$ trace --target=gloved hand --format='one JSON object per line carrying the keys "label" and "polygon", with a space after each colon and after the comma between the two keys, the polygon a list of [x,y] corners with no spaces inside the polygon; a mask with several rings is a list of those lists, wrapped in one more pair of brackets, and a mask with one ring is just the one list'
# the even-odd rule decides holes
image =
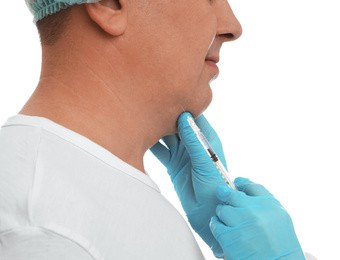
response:
{"label": "gloved hand", "polygon": [[292,221],[288,213],[274,197],[262,185],[256,184],[245,178],[236,178],[234,182],[239,191],[234,190],[225,185],[217,188],[216,192],[217,196],[223,204],[216,207],[216,215],[211,220],[210,227],[214,236],[219,242],[224,252],[224,257],[229,260],[259,260],[257,259],[266,260],[273,259],[296,260],[305,259],[303,252],[295,233]]}
{"label": "gloved hand", "polygon": [[[212,234],[209,225],[211,219],[215,214],[216,206],[220,203],[215,194],[217,186],[226,185],[223,179],[191,128],[187,120],[187,116],[193,117],[188,113],[183,113],[178,120],[178,126],[179,134],[168,136],[162,138],[167,147],[164,146],[159,142],[150,149],[155,156],[166,166],[169,175],[191,226],[210,247],[218,258],[223,258],[223,250]],[[209,142],[225,167],[226,165],[221,143],[217,135],[203,115],[196,119],[196,123],[206,137]]]}

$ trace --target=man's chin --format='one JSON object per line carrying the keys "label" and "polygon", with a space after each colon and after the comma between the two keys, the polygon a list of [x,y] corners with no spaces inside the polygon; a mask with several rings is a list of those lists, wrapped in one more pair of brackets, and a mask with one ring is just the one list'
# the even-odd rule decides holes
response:
{"label": "man's chin", "polygon": [[212,90],[210,93],[206,95],[206,99],[201,102],[194,107],[192,107],[186,112],[190,112],[195,119],[205,112],[205,111],[209,106],[211,104],[213,95],[212,94]]}

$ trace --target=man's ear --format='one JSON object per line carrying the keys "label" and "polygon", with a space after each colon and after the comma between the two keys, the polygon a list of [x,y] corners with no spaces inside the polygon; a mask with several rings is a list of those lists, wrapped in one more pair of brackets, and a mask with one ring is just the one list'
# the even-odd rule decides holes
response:
{"label": "man's ear", "polygon": [[97,24],[106,32],[114,36],[118,36],[124,33],[126,29],[127,23],[127,7],[126,0],[104,0],[94,3],[89,3],[85,4],[87,12],[92,20]]}

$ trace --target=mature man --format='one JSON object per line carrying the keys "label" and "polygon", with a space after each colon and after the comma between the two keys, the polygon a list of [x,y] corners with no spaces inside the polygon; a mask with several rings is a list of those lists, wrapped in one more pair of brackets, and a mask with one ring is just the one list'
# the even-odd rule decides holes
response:
{"label": "mature man", "polygon": [[[211,101],[212,94],[208,83],[218,74],[217,64],[222,43],[240,38],[242,29],[226,0],[185,0],[179,1],[157,0],[25,0],[36,21],[42,44],[42,65],[40,81],[34,93],[18,114],[8,119],[0,133],[0,259],[184,259],[203,259],[203,256],[184,219],[161,194],[157,186],[146,173],[143,162],[144,153],[151,147],[154,154],[166,165],[191,225],[210,247],[218,258],[245,259],[305,259],[289,217],[278,202],[261,186],[240,177],[235,183],[241,192],[231,191],[226,185],[207,155],[202,150],[186,121],[187,115],[182,111],[189,111],[212,143],[225,164],[222,148],[217,136],[202,114]],[[274,219],[282,225],[262,226],[266,221],[246,221],[249,216],[254,220],[253,210],[241,217],[228,218],[233,214],[225,204],[237,208],[245,208],[245,212],[254,205],[260,205],[259,219]],[[163,137],[166,147],[157,141]],[[236,226],[247,227],[240,231]],[[252,225],[241,225],[244,221]]]}

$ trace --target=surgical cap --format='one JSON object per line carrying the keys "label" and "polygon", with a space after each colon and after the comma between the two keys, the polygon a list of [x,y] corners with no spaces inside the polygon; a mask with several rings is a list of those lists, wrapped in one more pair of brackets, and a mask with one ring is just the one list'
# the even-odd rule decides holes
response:
{"label": "surgical cap", "polygon": [[61,10],[61,9],[65,9],[75,4],[92,3],[102,1],[100,0],[25,0],[26,4],[33,15],[34,16],[34,20],[33,22],[35,23],[40,20],[49,15],[51,15]]}

